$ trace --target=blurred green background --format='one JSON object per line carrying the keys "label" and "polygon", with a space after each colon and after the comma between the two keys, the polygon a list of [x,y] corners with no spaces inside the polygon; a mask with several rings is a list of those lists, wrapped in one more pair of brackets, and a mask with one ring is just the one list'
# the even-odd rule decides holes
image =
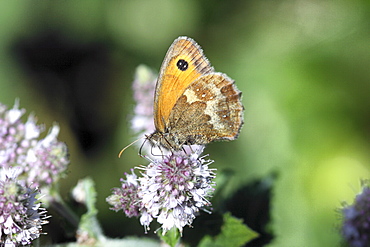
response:
{"label": "blurred green background", "polygon": [[[55,121],[61,125],[60,139],[68,144],[71,161],[68,176],[60,182],[64,198],[81,177],[91,176],[95,181],[98,192],[99,219],[106,234],[113,237],[123,237],[131,235],[143,235],[144,231],[137,219],[128,219],[121,213],[110,211],[105,199],[111,193],[110,189],[119,186],[119,178],[132,167],[148,163],[137,155],[137,148],[129,148],[119,160],[117,155],[121,148],[130,143],[134,136],[130,132],[129,121],[134,105],[132,98],[131,86],[136,66],[145,64],[158,71],[167,49],[175,38],[184,35],[194,38],[202,47],[215,69],[228,74],[243,93],[243,103],[245,107],[245,124],[237,141],[210,144],[206,149],[219,173],[218,200],[228,199],[239,189],[255,181],[273,180],[267,200],[267,209],[256,205],[255,209],[270,220],[264,228],[272,237],[265,246],[337,246],[340,242],[338,231],[340,216],[337,210],[343,201],[351,202],[359,189],[360,180],[369,177],[370,159],[370,5],[368,0],[347,0],[223,1],[197,0],[179,1],[162,0],[116,1],[32,1],[1,1],[0,18],[2,25],[0,29],[0,102],[12,106],[16,97],[20,98],[21,107],[35,113],[40,123],[44,123],[47,128]],[[235,203],[254,205],[254,198],[240,196]],[[198,230],[194,228],[184,232],[189,236]]]}

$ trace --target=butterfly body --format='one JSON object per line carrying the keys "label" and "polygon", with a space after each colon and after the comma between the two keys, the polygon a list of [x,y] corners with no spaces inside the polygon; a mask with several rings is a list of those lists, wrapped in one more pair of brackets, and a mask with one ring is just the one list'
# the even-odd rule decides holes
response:
{"label": "butterfly body", "polygon": [[236,87],[233,80],[223,73],[215,72],[199,45],[193,40],[187,37],[179,37],[172,44],[167,53],[163,62],[156,86],[154,100],[154,116],[155,132],[148,136],[150,142],[170,150],[180,150],[183,145],[191,145],[195,144],[200,145],[219,140],[233,140],[237,138],[243,123],[243,107],[241,101],[241,93]]}

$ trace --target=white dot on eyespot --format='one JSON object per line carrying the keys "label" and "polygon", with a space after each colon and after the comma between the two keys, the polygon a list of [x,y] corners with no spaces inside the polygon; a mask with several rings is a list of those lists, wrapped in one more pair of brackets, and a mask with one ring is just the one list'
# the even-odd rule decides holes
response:
{"label": "white dot on eyespot", "polygon": [[200,89],[198,88],[196,90],[198,93]]}
{"label": "white dot on eyespot", "polygon": [[224,118],[225,118],[228,116],[226,115],[221,116]]}
{"label": "white dot on eyespot", "polygon": [[206,95],[207,94],[202,94],[202,97],[205,97]]}

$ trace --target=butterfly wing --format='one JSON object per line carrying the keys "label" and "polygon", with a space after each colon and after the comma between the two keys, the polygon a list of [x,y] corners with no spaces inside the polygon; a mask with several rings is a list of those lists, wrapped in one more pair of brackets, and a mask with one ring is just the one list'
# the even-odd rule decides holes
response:
{"label": "butterfly wing", "polygon": [[189,85],[174,106],[169,118],[169,131],[172,137],[170,140],[174,140],[173,146],[185,144],[206,144],[212,141],[219,140],[233,140],[237,138],[243,123],[243,106],[241,102],[241,93],[236,87],[233,80],[226,75],[221,73],[211,73],[202,76]]}
{"label": "butterfly wing", "polygon": [[187,37],[179,37],[173,42],[168,51],[162,64],[159,76],[157,81],[154,99],[154,121],[156,130],[163,133],[168,127],[168,122],[171,111],[178,100],[188,86],[194,81],[202,75],[210,73],[214,71],[199,45],[192,39]]}

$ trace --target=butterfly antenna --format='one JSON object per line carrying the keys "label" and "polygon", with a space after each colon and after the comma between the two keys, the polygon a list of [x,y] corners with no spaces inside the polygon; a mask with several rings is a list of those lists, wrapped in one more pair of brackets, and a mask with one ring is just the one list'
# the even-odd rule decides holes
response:
{"label": "butterfly antenna", "polygon": [[[123,152],[129,147],[138,141],[142,139],[143,138],[140,138],[136,140],[131,143],[125,147],[119,152],[118,157],[120,158]],[[140,147],[140,151],[141,153],[141,149]]]}

